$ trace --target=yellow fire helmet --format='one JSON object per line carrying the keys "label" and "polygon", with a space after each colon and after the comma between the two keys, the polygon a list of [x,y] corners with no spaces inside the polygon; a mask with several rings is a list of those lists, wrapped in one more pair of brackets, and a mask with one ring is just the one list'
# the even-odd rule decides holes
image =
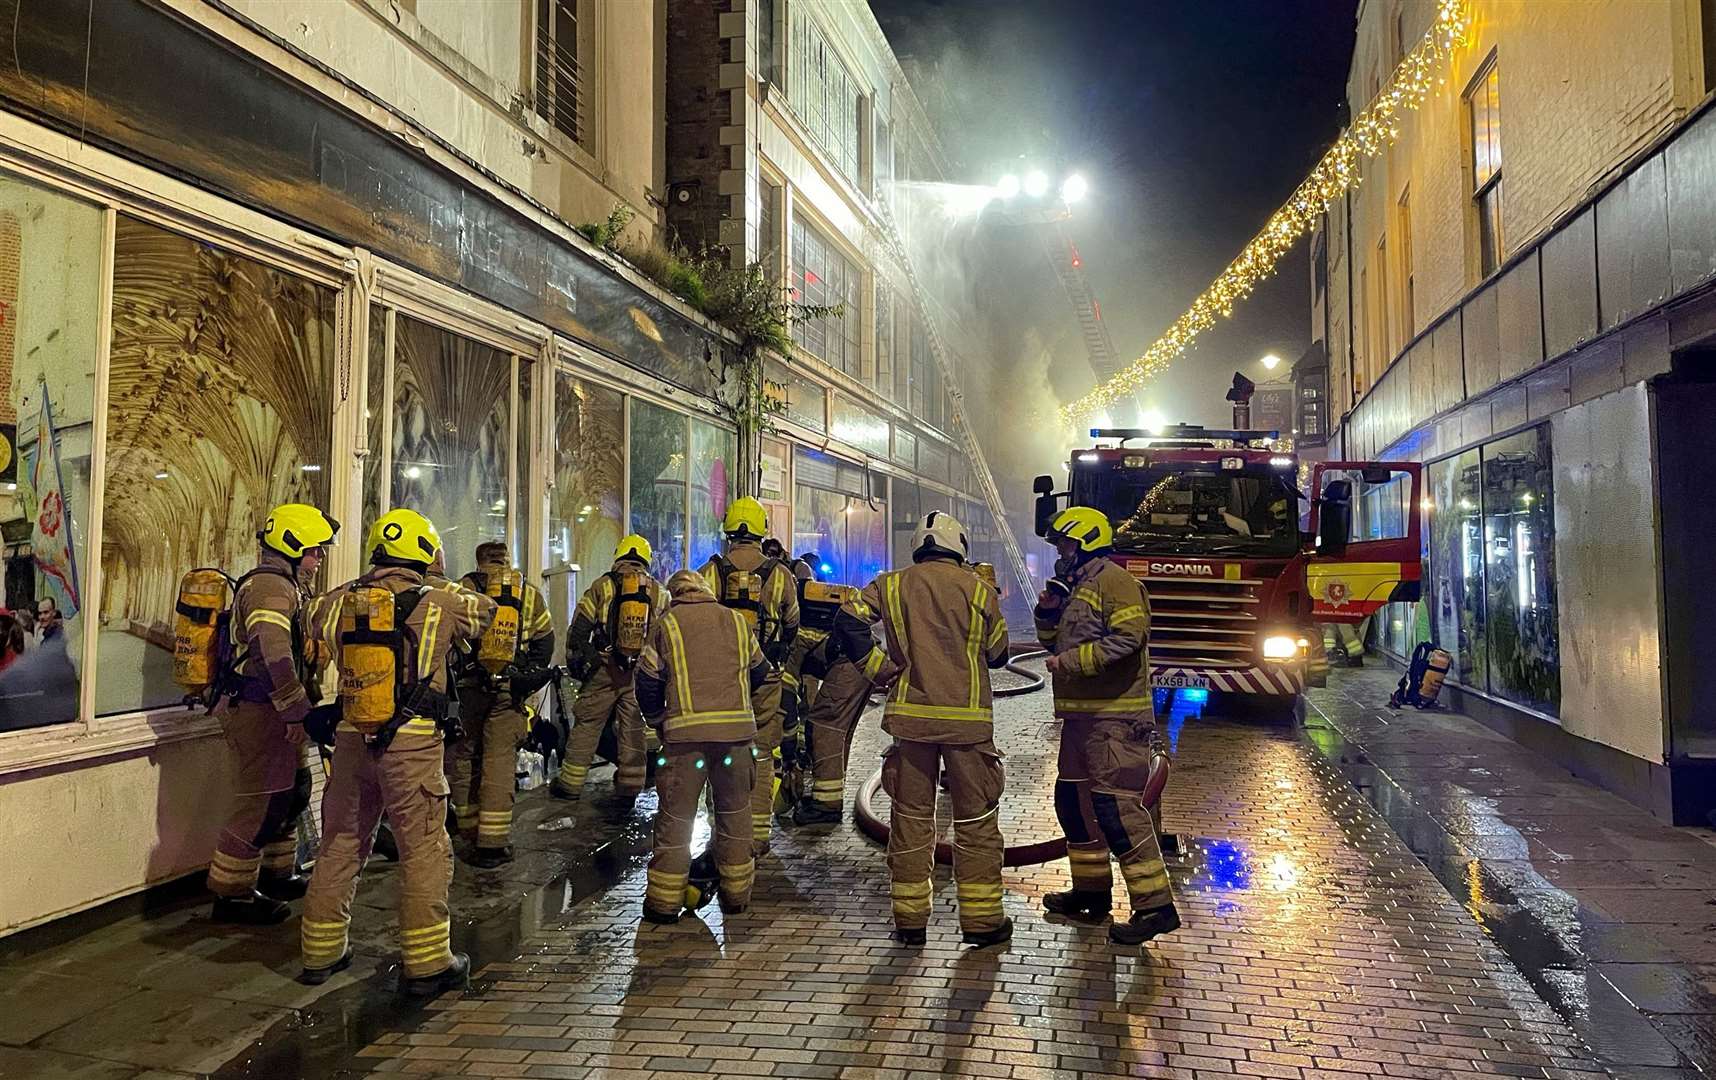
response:
{"label": "yellow fire helmet", "polygon": [[371,528],[367,546],[371,562],[387,559],[427,566],[435,560],[443,547],[438,532],[430,520],[416,511],[401,508],[393,510],[379,518]]}
{"label": "yellow fire helmet", "polygon": [[305,504],[290,503],[274,507],[256,537],[263,545],[294,560],[301,558],[307,551],[331,543],[339,530],[339,522],[319,509]]}
{"label": "yellow fire helmet", "polygon": [[614,556],[616,562],[629,559],[640,563],[647,568],[650,564],[653,552],[649,541],[643,536],[631,533],[620,540]]}
{"label": "yellow fire helmet", "polygon": [[762,505],[755,498],[747,496],[734,501],[728,508],[724,517],[722,529],[725,536],[732,540],[762,540],[767,531],[767,515]]}
{"label": "yellow fire helmet", "polygon": [[1064,539],[1077,540],[1081,552],[1093,553],[1112,547],[1114,540],[1113,528],[1106,515],[1091,507],[1074,506],[1062,511],[1054,518],[1046,537],[1052,544]]}

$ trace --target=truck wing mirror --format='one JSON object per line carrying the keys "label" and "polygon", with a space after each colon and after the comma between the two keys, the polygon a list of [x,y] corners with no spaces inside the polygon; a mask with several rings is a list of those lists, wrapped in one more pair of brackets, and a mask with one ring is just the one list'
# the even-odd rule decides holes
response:
{"label": "truck wing mirror", "polygon": [[1044,474],[1034,478],[1032,489],[1034,494],[1038,495],[1053,494],[1054,486],[1053,480],[1050,475]]}
{"label": "truck wing mirror", "polygon": [[[1369,466],[1361,470],[1360,475],[1366,485],[1384,485],[1390,482],[1393,475],[1390,469],[1385,466]],[[1345,481],[1349,487],[1349,499],[1350,497],[1350,481]]]}
{"label": "truck wing mirror", "polygon": [[1345,553],[1351,530],[1351,482],[1347,480],[1331,480],[1326,485],[1320,500],[1318,523],[1317,550],[1318,555],[1337,557]]}
{"label": "truck wing mirror", "polygon": [[1051,492],[1044,492],[1037,495],[1034,508],[1035,513],[1034,528],[1037,536],[1042,537],[1047,535],[1050,525],[1058,509],[1058,497]]}

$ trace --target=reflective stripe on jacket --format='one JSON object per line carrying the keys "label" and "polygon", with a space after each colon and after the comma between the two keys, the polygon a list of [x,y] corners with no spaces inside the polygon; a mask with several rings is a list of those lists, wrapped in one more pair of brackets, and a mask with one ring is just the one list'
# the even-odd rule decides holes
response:
{"label": "reflective stripe on jacket", "polygon": [[639,659],[635,679],[640,710],[660,729],[663,742],[736,742],[754,739],[757,728],[750,695],[768,668],[748,622],[740,613],[721,606],[713,596],[693,595],[677,601],[653,625]]}
{"label": "reflective stripe on jacket", "polygon": [[1005,662],[1009,641],[996,593],[967,567],[948,559],[929,559],[904,569],[881,574],[843,612],[845,628],[878,612],[887,636],[886,652],[873,644],[857,663],[873,682],[890,662],[901,671],[884,707],[883,729],[898,738],[916,741],[959,744],[982,743],[992,738],[992,691],[988,670]]}
{"label": "reflective stripe on jacket", "polygon": [[1058,620],[1037,618],[1038,638],[1045,648],[1063,659],[1061,670],[1053,676],[1054,712],[1063,719],[1144,718],[1153,715],[1147,645],[1150,625],[1149,600],[1141,582],[1110,559],[1096,556],[1071,573],[1072,595],[1063,603]]}
{"label": "reflective stripe on jacket", "polygon": [[283,721],[300,724],[311,706],[302,679],[298,643],[294,641],[293,623],[305,598],[292,563],[283,555],[266,549],[260,557],[257,570],[245,576],[233,599],[230,628],[237,654],[236,671],[245,684],[247,700],[252,686],[263,693]]}

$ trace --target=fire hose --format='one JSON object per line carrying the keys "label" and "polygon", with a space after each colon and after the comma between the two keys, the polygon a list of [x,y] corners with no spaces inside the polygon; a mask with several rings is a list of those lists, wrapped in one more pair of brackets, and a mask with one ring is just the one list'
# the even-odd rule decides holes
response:
{"label": "fire hose", "polygon": [[[854,818],[860,830],[873,841],[886,845],[889,835],[889,827],[874,810],[873,801],[882,784],[882,772],[878,768],[860,787],[855,803]],[[1054,861],[1066,856],[1065,837],[1057,836],[1052,839],[1019,845],[1006,845],[1003,854],[1003,867],[1031,866]],[[1156,743],[1141,800],[1159,823],[1159,802],[1167,781],[1171,763],[1166,747]],[[994,689],[995,697],[1014,697],[1035,692],[1046,687],[1046,677],[1018,666],[1020,662],[1046,655],[1041,649],[1011,657],[1004,668],[1028,680],[1022,685]],[[935,863],[950,866],[953,861],[952,844],[938,840],[935,847]]]}

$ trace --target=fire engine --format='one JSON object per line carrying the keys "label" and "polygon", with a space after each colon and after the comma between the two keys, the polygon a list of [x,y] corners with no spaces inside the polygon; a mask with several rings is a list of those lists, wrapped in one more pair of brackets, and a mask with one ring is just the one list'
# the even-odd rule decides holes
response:
{"label": "fire engine", "polygon": [[1308,683],[1321,684],[1322,622],[1357,624],[1389,602],[1417,600],[1422,572],[1421,465],[1407,462],[1318,462],[1312,465],[1308,493],[1300,491],[1299,459],[1274,431],[1215,430],[1180,424],[1154,433],[1138,429],[1091,429],[1091,439],[1109,441],[1073,452],[1065,491],[1046,475],[1035,478],[1035,528],[1040,537],[1062,505],[1090,506],[1103,512],[1115,528],[1114,560],[1145,583],[1151,614],[1149,653],[1155,689],[1257,696],[1289,708]]}

